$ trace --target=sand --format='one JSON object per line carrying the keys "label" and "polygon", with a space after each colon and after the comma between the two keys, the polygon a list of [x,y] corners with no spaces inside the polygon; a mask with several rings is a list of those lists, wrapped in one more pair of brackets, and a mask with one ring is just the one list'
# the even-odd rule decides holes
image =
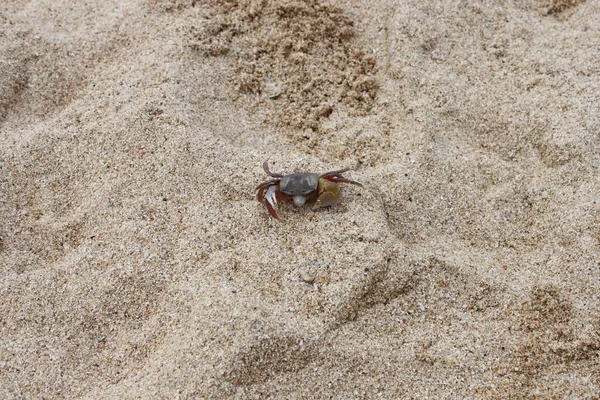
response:
{"label": "sand", "polygon": [[[598,0],[420,1],[203,0],[55,1],[4,0],[0,6],[0,398],[119,398],[560,399],[598,399],[600,380],[600,6]],[[348,167],[347,176],[365,187],[343,186],[343,202],[315,212],[282,204],[278,222],[255,199],[254,187],[267,178],[260,165],[268,158],[273,172],[319,172]]]}

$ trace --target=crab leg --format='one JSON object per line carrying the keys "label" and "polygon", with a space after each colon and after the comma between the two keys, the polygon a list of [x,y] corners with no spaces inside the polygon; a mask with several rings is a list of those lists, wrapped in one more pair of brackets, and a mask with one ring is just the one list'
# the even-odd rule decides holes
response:
{"label": "crab leg", "polygon": [[321,175],[320,178],[326,178],[332,176],[338,176],[345,172],[349,171],[349,168],[345,168],[345,169],[327,172]]}
{"label": "crab leg", "polygon": [[277,185],[279,183],[280,179],[278,177],[277,179],[273,179],[263,182],[259,185],[257,186],[255,190],[258,190],[266,188],[273,185]]}
{"label": "crab leg", "polygon": [[257,191],[257,201],[261,203],[264,197],[265,191],[266,193],[266,188],[263,188]]}
{"label": "crab leg", "polygon": [[323,178],[331,182],[340,183],[345,183],[352,184],[362,187],[364,186],[360,183],[356,181],[350,180],[338,175],[338,176],[327,177]]}
{"label": "crab leg", "polygon": [[268,175],[275,178],[281,178],[285,176],[283,174],[273,173],[269,170],[268,164],[268,160],[266,160],[263,164],[263,168],[267,175]]}
{"label": "crab leg", "polygon": [[342,176],[341,174],[348,171],[349,167],[344,169],[327,172],[321,175],[320,178],[325,179],[332,182],[339,183],[347,183],[357,185],[363,187],[361,186],[363,185],[358,182],[350,180]]}

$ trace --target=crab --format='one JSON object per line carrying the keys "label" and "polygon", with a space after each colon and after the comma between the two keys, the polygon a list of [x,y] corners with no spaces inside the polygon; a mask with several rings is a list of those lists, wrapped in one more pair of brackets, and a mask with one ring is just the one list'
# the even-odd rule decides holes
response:
{"label": "crab", "polygon": [[257,200],[264,203],[271,216],[278,219],[277,207],[278,201],[286,200],[287,201],[292,200],[296,207],[300,207],[308,202],[312,202],[312,210],[333,205],[340,199],[341,191],[338,183],[344,183],[353,184],[362,187],[361,183],[344,178],[341,174],[349,170],[349,168],[327,172],[322,174],[310,173],[295,173],[286,175],[270,172],[267,159],[263,164],[263,168],[267,175],[272,178],[263,182],[257,186]]}

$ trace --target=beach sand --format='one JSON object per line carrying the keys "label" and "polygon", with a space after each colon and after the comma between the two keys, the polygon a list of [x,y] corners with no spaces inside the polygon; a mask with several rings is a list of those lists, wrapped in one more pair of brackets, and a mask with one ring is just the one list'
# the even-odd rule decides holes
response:
{"label": "beach sand", "polygon": [[[0,398],[77,398],[496,399],[598,399],[600,376],[600,4],[599,0],[423,1],[200,0],[42,1],[4,0],[0,10]],[[255,200],[255,187],[267,177],[260,166],[268,158],[274,172],[320,172],[349,167],[348,178],[364,183],[364,188],[344,184],[341,203],[318,211],[282,203],[278,222]]]}

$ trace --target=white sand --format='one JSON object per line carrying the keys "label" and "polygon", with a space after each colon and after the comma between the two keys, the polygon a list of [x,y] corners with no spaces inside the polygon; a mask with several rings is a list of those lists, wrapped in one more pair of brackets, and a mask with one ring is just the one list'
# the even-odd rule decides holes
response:
{"label": "white sand", "polygon": [[[365,398],[598,399],[600,384],[600,1],[522,0],[514,2],[341,1],[329,6],[309,1],[204,0],[54,1],[5,0],[0,7],[0,398]],[[314,171],[351,167],[348,177],[364,183],[365,189],[346,185],[342,203],[319,212],[282,205],[279,223],[254,198],[254,187],[266,178],[260,164],[269,157],[274,172]]]}

